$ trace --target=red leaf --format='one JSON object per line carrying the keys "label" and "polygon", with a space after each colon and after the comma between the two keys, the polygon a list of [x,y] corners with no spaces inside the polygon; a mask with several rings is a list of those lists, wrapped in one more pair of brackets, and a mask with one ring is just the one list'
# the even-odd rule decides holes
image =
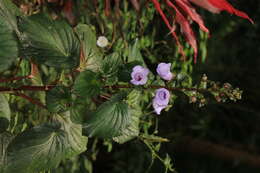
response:
{"label": "red leaf", "polygon": [[252,23],[254,23],[252,19],[245,13],[236,9],[230,4],[225,0],[209,0],[210,3],[217,8],[221,9],[219,10],[224,10],[232,14],[234,14],[243,18],[247,19]]}
{"label": "red leaf", "polygon": [[247,19],[252,23],[254,23],[252,19],[245,13],[236,9],[229,3],[225,0],[189,0],[192,2],[214,13],[219,13],[219,12],[224,10],[232,14],[234,14],[240,17]]}
{"label": "red leaf", "polygon": [[176,7],[173,3],[168,0],[166,0],[166,3],[176,11],[176,21],[179,23],[182,30],[185,35],[185,37],[187,41],[191,46],[194,50],[194,63],[196,63],[197,59],[197,45],[195,36],[193,31],[191,27],[189,22],[184,16]]}
{"label": "red leaf", "polygon": [[209,31],[205,26],[203,21],[201,17],[191,5],[188,1],[189,0],[175,0],[178,5],[179,6],[180,6],[187,15],[201,27],[199,28],[205,32],[209,32]]}
{"label": "red leaf", "polygon": [[178,37],[175,32],[174,29],[175,28],[171,26],[167,18],[163,12],[160,6],[160,2],[159,4],[158,0],[151,0],[153,3],[157,11],[158,11],[162,18],[164,22],[167,26],[171,32],[171,33],[173,36],[177,44],[179,50],[178,51],[184,56],[185,56],[184,53],[183,48],[179,41]]}

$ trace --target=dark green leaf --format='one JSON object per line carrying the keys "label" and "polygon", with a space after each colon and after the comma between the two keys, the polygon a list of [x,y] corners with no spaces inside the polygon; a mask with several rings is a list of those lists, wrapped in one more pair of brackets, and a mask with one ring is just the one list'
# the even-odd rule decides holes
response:
{"label": "dark green leaf", "polygon": [[90,118],[87,122],[85,127],[87,132],[90,137],[95,136],[105,138],[111,138],[120,135],[120,132],[128,126],[131,120],[131,113],[130,113],[128,104],[124,101],[123,100],[125,96],[123,95],[125,94],[119,94],[115,96],[111,99],[111,100],[104,103],[98,108],[96,112],[92,114]]}
{"label": "dark green leaf", "polygon": [[19,28],[23,34],[23,49],[25,55],[29,57],[33,57],[38,63],[43,63],[49,66],[59,68],[76,68],[79,64],[80,46],[79,41],[75,35],[70,25],[63,20],[52,20],[49,16],[41,14],[37,14],[26,18],[22,18],[19,24]]}
{"label": "dark green leaf", "polygon": [[122,135],[113,138],[113,140],[119,143],[124,143],[138,136],[139,134],[139,128],[140,116],[142,115],[142,111],[140,105],[140,100],[142,96],[140,91],[134,90],[129,94],[127,98],[127,102],[130,108],[129,108],[131,111],[131,122],[128,127],[124,129],[120,132],[121,134]]}
{"label": "dark green leaf", "polygon": [[47,92],[46,97],[46,103],[47,109],[51,112],[62,112],[67,111],[72,101],[71,94],[70,90],[67,88],[63,86],[58,86],[54,88]]}
{"label": "dark green leaf", "polygon": [[1,60],[0,67],[0,71],[3,71],[7,69],[11,64],[18,56],[18,46],[17,41],[14,35],[12,29],[11,31],[6,23],[4,18],[0,15],[0,62]]}
{"label": "dark green leaf", "polygon": [[1,133],[0,136],[0,172],[2,173],[4,168],[4,166],[6,163],[6,150],[10,142],[13,138],[12,134],[11,134],[7,132],[3,132],[5,133]]}
{"label": "dark green leaf", "polygon": [[82,62],[81,62],[80,66],[82,69],[86,69],[94,71],[98,71],[101,69],[102,59],[102,55],[100,51],[96,45],[96,42],[97,40],[95,32],[93,31],[89,25],[84,24],[80,24],[75,28],[81,42],[82,49],[84,57],[84,61]]}
{"label": "dark green leaf", "polygon": [[75,82],[73,88],[77,96],[79,96],[85,98],[89,98],[95,96],[96,96],[100,93],[102,85],[100,81],[100,77],[99,74],[88,70],[85,71],[80,73],[78,77],[77,77]]}
{"label": "dark green leaf", "polygon": [[11,0],[1,0],[0,3],[0,20],[3,20],[5,22],[9,29],[16,32],[19,37],[19,30],[18,32],[17,21],[17,16],[21,16],[22,15],[18,7],[17,8],[15,4],[13,4]]}
{"label": "dark green leaf", "polygon": [[0,94],[0,133],[7,129],[9,125],[10,117],[11,112],[10,111],[9,104],[6,98],[3,94]]}
{"label": "dark green leaf", "polygon": [[86,150],[87,138],[81,135],[82,129],[80,125],[73,124],[66,116],[62,117],[58,116],[57,118],[57,122],[49,124],[44,124],[25,131],[17,136],[10,144],[7,149],[7,164],[5,169],[6,173],[12,173],[16,172],[23,173],[33,173],[57,167],[61,160],[77,155]]}
{"label": "dark green leaf", "polygon": [[103,72],[106,77],[111,77],[117,74],[118,68],[118,67],[122,62],[122,61],[118,53],[117,54],[116,52],[109,55],[103,60],[102,69]]}

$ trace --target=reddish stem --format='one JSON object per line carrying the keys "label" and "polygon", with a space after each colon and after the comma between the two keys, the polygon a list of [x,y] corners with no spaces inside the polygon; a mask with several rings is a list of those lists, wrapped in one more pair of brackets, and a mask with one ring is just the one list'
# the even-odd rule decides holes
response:
{"label": "reddish stem", "polygon": [[46,91],[50,90],[56,86],[54,85],[38,86],[30,86],[24,85],[26,86],[21,86],[17,88],[4,87],[0,87],[0,92],[16,91]]}
{"label": "reddish stem", "polygon": [[42,108],[45,108],[46,110],[46,106],[43,104],[38,100],[30,97],[22,93],[13,93],[12,95],[18,96],[23,98],[27,100],[33,104],[34,104]]}

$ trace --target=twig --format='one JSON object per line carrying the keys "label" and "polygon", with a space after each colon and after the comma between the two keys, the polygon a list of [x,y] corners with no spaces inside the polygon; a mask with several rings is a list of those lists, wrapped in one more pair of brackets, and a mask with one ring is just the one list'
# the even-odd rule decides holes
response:
{"label": "twig", "polygon": [[[182,87],[169,87],[157,85],[149,85],[151,86],[147,86],[146,89],[155,89],[164,88],[171,91],[193,91],[202,92],[206,92],[209,90],[205,89],[192,88]],[[111,86],[105,86],[104,88],[120,89],[127,88],[135,88],[135,86],[129,85],[115,85]]]}
{"label": "twig", "polygon": [[25,86],[16,87],[18,88],[4,87],[0,87],[0,92],[6,92],[10,91],[8,92],[12,91],[10,92],[15,91],[46,91],[50,90],[56,86],[57,85],[53,85],[39,86],[31,86],[23,85]]}
{"label": "twig", "polygon": [[23,98],[27,100],[33,104],[34,104],[42,108],[45,108],[46,110],[46,106],[43,104],[38,100],[30,97],[22,93],[12,93],[12,95],[18,96]]}

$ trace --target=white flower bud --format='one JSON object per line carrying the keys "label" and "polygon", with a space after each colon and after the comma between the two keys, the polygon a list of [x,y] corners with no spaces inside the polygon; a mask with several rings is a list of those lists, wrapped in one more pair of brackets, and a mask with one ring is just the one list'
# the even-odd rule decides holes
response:
{"label": "white flower bud", "polygon": [[106,37],[104,36],[99,36],[97,41],[97,45],[102,48],[106,47],[108,45],[108,41]]}

